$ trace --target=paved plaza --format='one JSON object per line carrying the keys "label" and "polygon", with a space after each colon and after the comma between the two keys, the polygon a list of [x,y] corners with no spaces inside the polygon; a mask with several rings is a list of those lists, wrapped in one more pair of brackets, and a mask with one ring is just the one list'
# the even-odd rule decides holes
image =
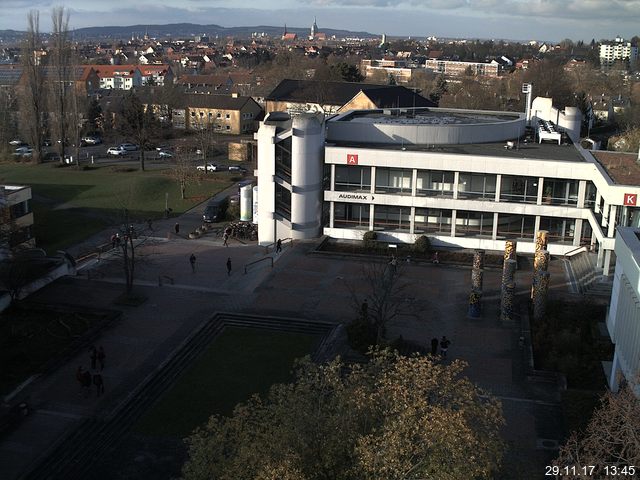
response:
{"label": "paved plaza", "polygon": [[[228,247],[222,246],[222,238],[210,232],[197,241],[171,234],[173,219],[154,225],[154,234],[136,251],[143,260],[137,265],[135,290],[147,298],[140,306],[123,306],[114,304],[124,287],[120,258],[109,253],[81,268],[78,276],[61,279],[32,296],[33,301],[57,303],[121,310],[122,318],[102,331],[95,344],[104,346],[107,356],[104,374],[106,393],[103,397],[86,399],[79,395],[74,373],[79,365],[88,365],[89,355],[84,348],[55,371],[32,382],[24,392],[33,410],[15,430],[0,440],[0,470],[5,479],[18,478],[57,441],[88,417],[107,417],[126,401],[128,393],[158,368],[196,328],[217,312],[228,312],[293,317],[338,323],[350,321],[357,314],[352,292],[363,294],[367,259],[313,252],[318,242],[286,243],[283,252],[278,255],[254,244],[232,241]],[[474,320],[467,317],[467,304],[471,281],[470,268],[403,262],[400,267],[409,314],[396,318],[389,327],[389,338],[401,335],[405,339],[428,347],[431,338],[446,335],[451,341],[449,359],[464,359],[468,364],[467,374],[475,382],[501,399],[507,421],[504,434],[510,448],[509,463],[522,472],[516,478],[541,478],[544,471],[541,467],[552,452],[540,448],[541,439],[559,440],[562,432],[558,395],[554,390],[532,389],[525,378],[525,353],[519,343],[520,322],[503,326],[498,318],[500,271],[487,269],[484,275],[484,307],[482,319]],[[560,261],[552,261],[552,290],[565,291],[565,274]],[[526,295],[531,284],[531,271],[517,271],[518,295]],[[180,222],[185,225],[198,219],[194,213]],[[188,261],[191,254],[196,255],[195,272]],[[226,262],[229,257],[232,262],[231,276],[227,274]]]}

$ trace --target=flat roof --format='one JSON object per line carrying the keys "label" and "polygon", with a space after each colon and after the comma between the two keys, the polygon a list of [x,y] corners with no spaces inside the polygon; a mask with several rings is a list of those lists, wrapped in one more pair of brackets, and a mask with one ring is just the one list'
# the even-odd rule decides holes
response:
{"label": "flat roof", "polygon": [[489,156],[519,159],[531,159],[576,162],[585,162],[586,160],[568,139],[568,144],[559,145],[555,142],[534,143],[514,140],[515,144],[512,149],[506,148],[506,142],[499,142],[475,144],[433,145],[406,145],[402,146],[397,144],[383,145],[367,143],[345,142],[327,142],[327,146],[333,146],[380,149],[404,151],[469,155]]}
{"label": "flat roof", "polygon": [[636,186],[640,185],[640,165],[637,161],[638,159],[638,153],[613,152],[609,151],[590,151],[594,157],[607,172],[614,182],[621,185],[631,185]]}
{"label": "flat roof", "polygon": [[423,108],[407,109],[394,109],[364,110],[353,111],[335,120],[341,122],[404,125],[466,125],[496,123],[502,123],[508,121],[512,121],[521,117],[522,113],[504,113],[477,111],[466,111],[445,109]]}

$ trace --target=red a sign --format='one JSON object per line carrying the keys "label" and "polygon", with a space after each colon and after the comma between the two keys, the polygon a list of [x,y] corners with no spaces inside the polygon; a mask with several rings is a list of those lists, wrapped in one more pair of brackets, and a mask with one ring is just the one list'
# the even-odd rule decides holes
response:
{"label": "red a sign", "polygon": [[358,165],[358,155],[356,154],[347,154],[347,165]]}
{"label": "red a sign", "polygon": [[637,204],[637,194],[625,194],[624,197],[624,206],[636,206]]}

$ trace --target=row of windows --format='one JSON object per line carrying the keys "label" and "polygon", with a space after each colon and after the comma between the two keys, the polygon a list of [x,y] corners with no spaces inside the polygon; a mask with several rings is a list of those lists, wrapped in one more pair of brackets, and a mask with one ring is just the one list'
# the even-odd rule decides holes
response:
{"label": "row of windows", "polygon": [[[453,210],[416,208],[414,215],[414,228],[411,233],[411,208],[405,207],[375,205],[374,209],[373,226],[374,230],[392,231],[420,234],[431,234],[452,235]],[[457,210],[456,215],[454,234],[457,237],[471,236],[493,238],[495,213]],[[370,214],[370,205],[360,204],[334,203],[334,228],[352,228],[366,230],[371,229]],[[506,214],[497,214],[496,237],[532,239],[535,233],[535,216]],[[540,220],[540,229],[549,231],[550,241],[557,243],[573,243],[575,219],[542,216]],[[588,222],[583,222],[586,226],[581,236],[590,238]]]}
{"label": "row of windows", "polygon": [[[215,117],[215,118],[219,119],[222,118],[222,114],[220,112],[216,112]],[[202,111],[198,111],[199,115],[200,118],[204,118],[206,113]],[[196,117],[196,113],[195,111],[191,111],[190,113],[191,117],[195,118]],[[214,116],[213,112],[208,112],[208,116],[211,120]],[[229,113],[227,113],[224,118],[226,119],[230,119],[231,117]]]}
{"label": "row of windows", "polygon": [[[460,172],[457,185],[455,183],[455,171],[418,170],[415,182],[415,196],[434,196],[453,197],[455,190],[459,199],[477,199],[495,201],[497,174],[488,174]],[[406,195],[413,195],[413,170],[376,167],[375,184],[372,190],[371,167],[349,166],[335,165],[334,187],[336,191],[357,191]],[[540,178],[502,175],[501,179],[499,201],[537,204]],[[542,203],[557,205],[577,205],[579,180],[544,178]],[[595,191],[587,193],[595,197]]]}

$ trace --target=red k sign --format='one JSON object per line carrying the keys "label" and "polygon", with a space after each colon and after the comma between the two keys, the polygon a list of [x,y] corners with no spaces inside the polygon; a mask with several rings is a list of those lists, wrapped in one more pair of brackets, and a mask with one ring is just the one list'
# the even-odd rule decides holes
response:
{"label": "red k sign", "polygon": [[624,206],[636,206],[637,204],[637,194],[627,194],[627,192],[624,196]]}
{"label": "red k sign", "polygon": [[358,165],[358,155],[356,154],[347,154],[347,165]]}

